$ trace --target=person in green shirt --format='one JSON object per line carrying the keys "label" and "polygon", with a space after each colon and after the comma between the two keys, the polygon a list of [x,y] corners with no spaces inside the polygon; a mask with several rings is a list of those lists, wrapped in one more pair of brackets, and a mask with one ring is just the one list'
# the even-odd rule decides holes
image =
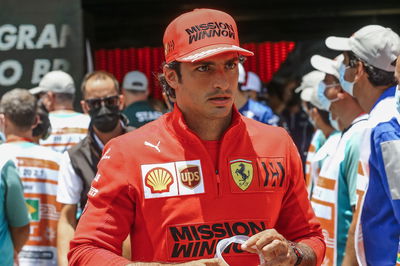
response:
{"label": "person in green shirt", "polygon": [[123,114],[127,116],[129,120],[129,126],[133,127],[138,128],[151,121],[155,120],[162,115],[162,113],[154,109],[148,100],[149,93],[147,77],[143,73],[139,71],[131,71],[126,74],[123,81],[123,91],[125,98],[126,103],[126,107],[123,111]]}
{"label": "person in green shirt", "polygon": [[14,259],[25,243],[28,239],[30,226],[29,225],[29,216],[25,201],[23,194],[23,188],[16,168],[12,161],[5,158],[0,158],[0,265],[11,266],[14,264]]}

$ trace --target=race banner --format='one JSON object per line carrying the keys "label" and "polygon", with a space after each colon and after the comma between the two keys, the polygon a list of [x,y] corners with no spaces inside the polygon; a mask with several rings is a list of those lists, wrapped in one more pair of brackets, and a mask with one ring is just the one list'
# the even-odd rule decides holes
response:
{"label": "race banner", "polygon": [[30,1],[22,0],[2,0],[0,22],[0,96],[10,89],[17,88],[24,88],[29,89],[37,86],[43,75],[52,70],[63,70],[72,75],[78,88],[82,78],[84,69],[84,48],[81,4],[79,0],[59,0],[55,1],[41,0]]}

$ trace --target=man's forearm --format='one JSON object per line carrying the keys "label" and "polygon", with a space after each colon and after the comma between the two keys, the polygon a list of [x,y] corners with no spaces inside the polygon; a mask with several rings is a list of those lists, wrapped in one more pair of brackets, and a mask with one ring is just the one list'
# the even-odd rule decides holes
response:
{"label": "man's forearm", "polygon": [[57,233],[57,246],[58,262],[59,266],[68,266],[68,262],[67,255],[69,251],[69,242],[73,239],[75,231],[77,221],[76,220],[76,207],[71,205],[63,206],[58,224]]}
{"label": "man's forearm", "polygon": [[317,261],[315,252],[314,251],[311,247],[306,244],[302,243],[297,243],[296,246],[302,253],[303,257],[301,263],[298,265],[305,266],[312,266],[316,265]]}
{"label": "man's forearm", "polygon": [[20,251],[28,239],[29,237],[29,233],[30,227],[29,222],[27,225],[20,227],[14,227],[10,226],[10,231],[14,247],[14,249],[18,252]]}
{"label": "man's forearm", "polygon": [[346,244],[345,255],[343,259],[342,265],[345,266],[349,266],[358,265],[358,264],[355,251],[355,244],[354,239],[356,224],[356,220],[353,216],[353,220],[350,226],[348,233],[348,238]]}

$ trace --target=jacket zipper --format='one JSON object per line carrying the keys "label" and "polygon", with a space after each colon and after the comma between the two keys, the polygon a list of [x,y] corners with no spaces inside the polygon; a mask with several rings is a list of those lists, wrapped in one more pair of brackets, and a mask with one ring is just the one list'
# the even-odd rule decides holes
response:
{"label": "jacket zipper", "polygon": [[221,182],[219,173],[218,169],[215,171],[216,175],[217,189],[217,193],[218,197],[221,197],[222,196],[221,189]]}

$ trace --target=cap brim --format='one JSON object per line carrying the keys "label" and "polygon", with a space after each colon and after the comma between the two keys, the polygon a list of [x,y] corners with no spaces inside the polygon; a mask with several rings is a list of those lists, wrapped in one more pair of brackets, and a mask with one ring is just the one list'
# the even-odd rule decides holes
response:
{"label": "cap brim", "polygon": [[306,89],[307,87],[301,85],[294,90],[296,92],[294,93],[298,93]]}
{"label": "cap brim", "polygon": [[303,89],[300,95],[300,98],[304,101],[306,102],[310,102],[312,97],[313,91],[313,89],[311,88],[306,88],[308,89]]}
{"label": "cap brim", "polygon": [[319,55],[315,55],[311,57],[311,64],[315,69],[328,74],[334,75],[336,76],[335,70],[333,64],[334,66],[334,61],[328,58]]}
{"label": "cap brim", "polygon": [[350,39],[348,38],[340,37],[336,37],[330,36],[332,37],[328,37],[325,41],[326,46],[331,49],[333,50],[342,51],[351,51],[351,48],[349,42]]}
{"label": "cap brim", "polygon": [[183,56],[176,58],[176,61],[181,62],[194,62],[205,59],[212,56],[228,52],[237,52],[241,55],[246,56],[252,56],[255,54],[252,52],[247,50],[240,47],[233,45],[221,44],[217,44],[215,45],[207,46],[196,50]]}
{"label": "cap brim", "polygon": [[40,93],[45,92],[48,90],[42,87],[36,87],[31,89],[30,88],[29,93],[31,93],[33,95],[39,94]]}

